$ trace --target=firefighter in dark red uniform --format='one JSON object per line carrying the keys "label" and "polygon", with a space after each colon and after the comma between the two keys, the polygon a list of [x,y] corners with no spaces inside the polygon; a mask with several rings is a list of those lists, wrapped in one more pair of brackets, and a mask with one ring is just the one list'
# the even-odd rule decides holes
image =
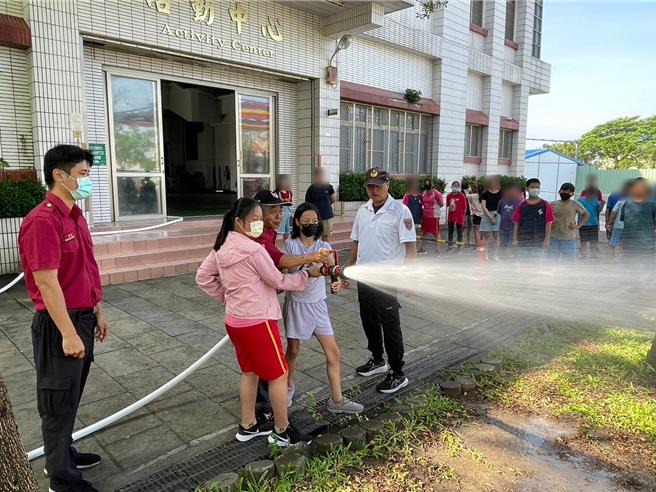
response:
{"label": "firefighter in dark red uniform", "polygon": [[94,257],[92,239],[82,212],[75,202],[90,196],[92,186],[89,174],[94,159],[91,153],[76,146],[60,145],[46,152],[44,160],[44,176],[49,189],[44,201],[32,210],[23,221],[18,239],[21,262],[28,291],[36,310],[32,325],[32,337],[37,379],[37,404],[42,423],[42,432],[46,459],[44,472],[50,477],[50,492],[75,491],[92,492],[96,490],[91,484],[83,480],[79,470],[98,465],[101,456],[90,453],[80,453],[72,447],[72,433],[77,410],[93,358],[94,340],[104,342],[109,332],[101,304],[102,294],[99,271]]}

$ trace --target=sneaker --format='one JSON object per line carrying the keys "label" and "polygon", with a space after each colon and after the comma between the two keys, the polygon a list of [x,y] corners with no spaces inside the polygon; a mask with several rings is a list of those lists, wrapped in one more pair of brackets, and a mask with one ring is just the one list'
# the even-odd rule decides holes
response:
{"label": "sneaker", "polygon": [[332,398],[329,398],[326,407],[327,411],[334,414],[357,414],[361,413],[364,409],[363,405],[355,402],[344,399],[338,404],[333,402]]}
{"label": "sneaker", "polygon": [[395,392],[408,385],[408,380],[402,372],[397,373],[393,370],[390,370],[387,375],[386,379],[382,382],[377,385],[376,388],[379,392],[387,394],[395,393]]}
{"label": "sneaker", "polygon": [[[90,482],[84,480],[80,480],[82,481],[77,482],[68,488],[67,487],[66,492],[98,492],[98,490],[92,486]],[[49,486],[49,492],[61,492]]]}
{"label": "sneaker", "polygon": [[[102,460],[101,456],[93,453],[79,453],[78,451],[75,461],[76,468],[79,470],[84,470],[92,468],[98,465]],[[48,471],[44,466],[43,472],[45,477],[48,477]]]}
{"label": "sneaker", "polygon": [[387,372],[389,368],[384,360],[376,361],[371,357],[366,363],[356,368],[356,372],[361,376],[365,376],[365,377],[377,374],[381,374]]}
{"label": "sneaker", "polygon": [[269,435],[268,440],[269,444],[274,444],[281,447],[285,447],[300,442],[304,442],[311,443],[312,437],[306,434],[299,432],[290,425],[287,428],[284,432],[276,432],[275,430]]}
{"label": "sneaker", "polygon": [[288,387],[288,407],[291,407],[293,403],[293,399],[295,392],[295,386],[293,385]]}
{"label": "sneaker", "polygon": [[417,251],[417,254],[427,254],[427,251],[423,248],[422,248]]}
{"label": "sneaker", "polygon": [[271,434],[273,430],[272,425],[268,424],[263,424],[257,423],[249,428],[245,428],[240,424],[239,429],[235,436],[238,441],[242,442],[246,442],[256,437],[261,436],[267,436]]}

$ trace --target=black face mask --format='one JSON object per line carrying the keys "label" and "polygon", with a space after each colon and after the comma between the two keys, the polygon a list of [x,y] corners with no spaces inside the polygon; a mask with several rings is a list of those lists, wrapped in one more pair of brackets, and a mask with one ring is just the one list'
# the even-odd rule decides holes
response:
{"label": "black face mask", "polygon": [[429,184],[425,184],[424,186],[424,190],[428,191],[429,190],[431,189],[431,185]]}
{"label": "black face mask", "polygon": [[571,197],[572,196],[568,193],[566,192],[561,192],[560,195],[561,199],[565,201],[570,199]]}
{"label": "black face mask", "polygon": [[301,230],[304,236],[309,237],[313,237],[317,234],[319,226],[319,224],[306,224],[301,226]]}

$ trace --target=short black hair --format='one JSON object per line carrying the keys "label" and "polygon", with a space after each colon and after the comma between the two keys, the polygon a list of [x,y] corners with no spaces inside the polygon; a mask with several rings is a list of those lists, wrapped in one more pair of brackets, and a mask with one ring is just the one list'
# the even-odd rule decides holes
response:
{"label": "short black hair", "polygon": [[301,228],[296,222],[297,218],[300,221],[301,216],[308,211],[313,211],[316,213],[318,221],[318,227],[317,231],[314,236],[314,240],[318,239],[322,236],[324,231],[323,224],[319,211],[315,205],[307,202],[304,202],[296,208],[293,218],[292,227],[291,238],[298,238],[300,235]]}
{"label": "short black hair", "polygon": [[574,192],[575,190],[575,185],[571,183],[567,182],[561,185],[560,190],[566,190],[564,191]]}
{"label": "short black hair", "polygon": [[526,188],[528,188],[531,184],[536,183],[539,185],[541,184],[540,180],[537,178],[531,178],[526,181]]}
{"label": "short black hair", "polygon": [[461,186],[463,191],[466,190],[468,190],[470,187],[468,182],[463,182]]}
{"label": "short black hair", "polygon": [[44,173],[46,183],[50,189],[54,183],[53,170],[58,169],[62,170],[69,175],[72,168],[83,161],[86,161],[92,168],[94,159],[93,154],[89,151],[78,146],[61,144],[54,147],[47,151],[44,158]]}

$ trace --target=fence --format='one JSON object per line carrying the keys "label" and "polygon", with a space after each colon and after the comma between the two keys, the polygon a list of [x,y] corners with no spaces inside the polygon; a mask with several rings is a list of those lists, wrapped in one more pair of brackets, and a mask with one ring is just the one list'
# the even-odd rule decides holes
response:
{"label": "fence", "polygon": [[598,186],[606,196],[613,192],[619,190],[625,181],[634,178],[643,177],[652,182],[656,182],[656,169],[603,169],[587,166],[580,166],[577,168],[576,181],[576,189],[579,191],[585,188],[587,179],[589,175],[596,175],[598,180]]}

